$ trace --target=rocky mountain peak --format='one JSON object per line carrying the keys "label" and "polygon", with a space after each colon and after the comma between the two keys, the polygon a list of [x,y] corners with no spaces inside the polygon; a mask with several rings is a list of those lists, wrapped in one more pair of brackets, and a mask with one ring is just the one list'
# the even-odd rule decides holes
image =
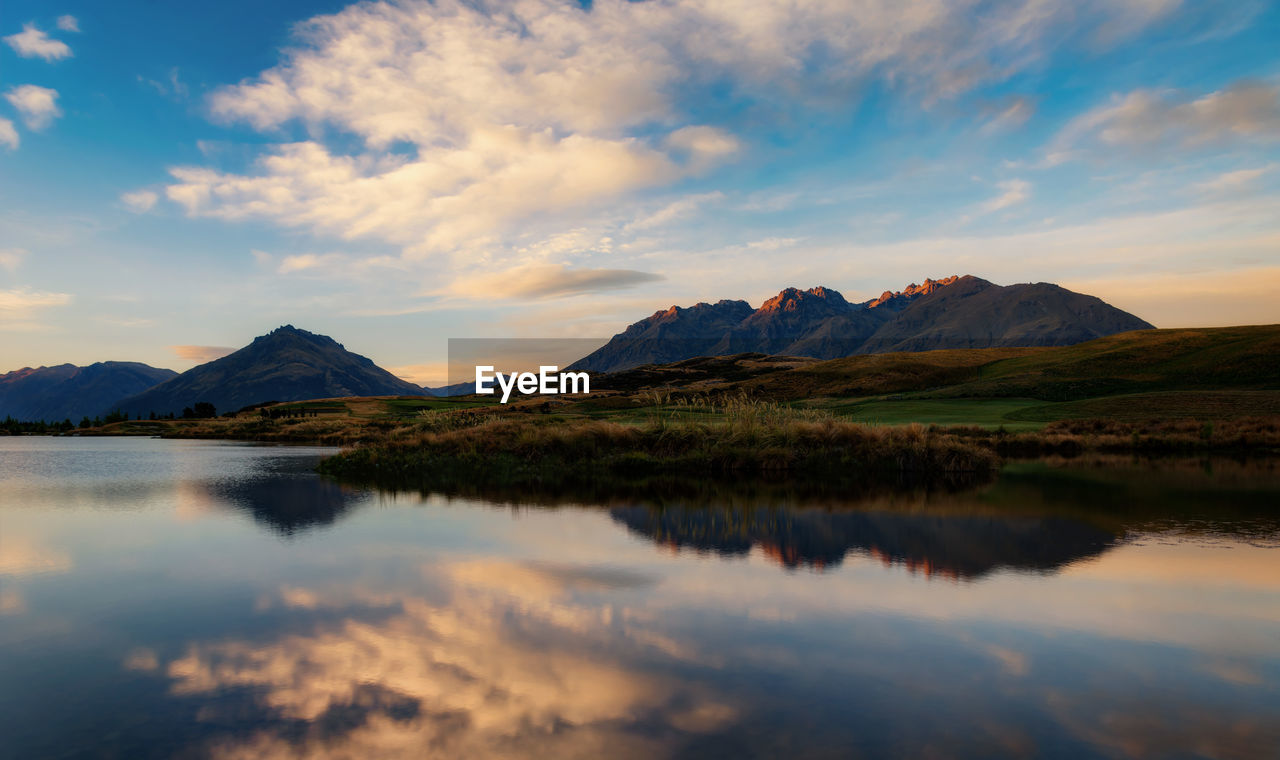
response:
{"label": "rocky mountain peak", "polygon": [[793,312],[804,308],[810,304],[820,304],[828,308],[843,310],[850,308],[849,304],[839,292],[822,286],[817,286],[804,291],[794,287],[789,287],[783,290],[777,295],[762,304],[756,313]]}
{"label": "rocky mountain peak", "polygon": [[926,278],[922,284],[912,283],[902,290],[896,292],[887,290],[878,297],[867,304],[868,308],[875,308],[899,299],[911,299],[918,296],[931,294],[938,289],[955,283],[962,278],[958,274],[937,280]]}

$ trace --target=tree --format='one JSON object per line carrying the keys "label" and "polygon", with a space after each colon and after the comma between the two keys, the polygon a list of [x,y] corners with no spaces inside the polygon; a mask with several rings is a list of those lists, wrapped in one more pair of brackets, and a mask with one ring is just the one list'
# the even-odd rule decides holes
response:
{"label": "tree", "polygon": [[190,407],[184,407],[181,415],[183,419],[191,419],[195,418],[195,414],[194,410]]}
{"label": "tree", "polygon": [[216,417],[216,408],[211,402],[199,402],[194,405],[194,417],[205,419]]}
{"label": "tree", "polygon": [[92,423],[90,419],[86,416],[84,416],[81,421],[79,425],[79,429],[86,429],[91,427]]}

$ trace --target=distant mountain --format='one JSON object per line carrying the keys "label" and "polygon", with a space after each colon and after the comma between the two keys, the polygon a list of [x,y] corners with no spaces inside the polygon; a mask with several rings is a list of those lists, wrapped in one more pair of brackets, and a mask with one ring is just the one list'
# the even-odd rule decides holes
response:
{"label": "distant mountain", "polygon": [[475,393],[476,383],[473,381],[467,381],[436,387],[423,387],[427,395],[442,397],[458,396],[469,395]]}
{"label": "distant mountain", "polygon": [[396,377],[367,358],[350,352],[331,338],[286,325],[256,339],[249,345],[229,355],[196,367],[146,391],[119,401],[118,406],[129,414],[176,413],[198,402],[210,402],[222,413],[265,401],[289,401],[350,396],[423,395],[423,388]]}
{"label": "distant mountain", "polygon": [[25,368],[0,375],[0,417],[10,416],[22,421],[61,421],[68,418],[78,423],[82,417],[102,416],[112,410],[112,404],[123,397],[138,393],[177,376],[176,372],[135,362],[107,361],[82,367],[66,364],[51,367]]}
{"label": "distant mountain", "polygon": [[789,287],[754,310],[744,301],[723,301],[686,308],[672,306],[628,327],[604,346],[572,365],[572,369],[610,373],[647,364],[667,363],[702,356],[723,356],[750,352],[827,359],[859,354],[963,348],[1068,345],[1120,332],[1153,328],[1149,323],[1095,298],[1046,283],[1002,286],[968,275],[925,281],[862,303],[851,303],[834,290],[820,286],[805,291]]}

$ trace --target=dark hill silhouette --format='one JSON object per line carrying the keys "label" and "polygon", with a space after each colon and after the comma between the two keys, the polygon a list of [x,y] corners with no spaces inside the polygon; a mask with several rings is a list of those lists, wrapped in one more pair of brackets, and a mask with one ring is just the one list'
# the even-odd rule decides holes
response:
{"label": "dark hill silhouette", "polygon": [[106,361],[82,367],[67,363],[51,367],[25,368],[0,375],[0,417],[9,416],[22,421],[42,421],[53,422],[69,419],[76,423],[83,417],[96,417],[111,412],[113,404],[123,397],[136,394],[177,376],[176,372],[135,362]]}
{"label": "dark hill silhouette", "polygon": [[286,325],[256,339],[249,345],[227,356],[199,366],[144,392],[122,400],[117,405],[129,414],[178,413],[197,402],[211,402],[220,412],[231,411],[268,400],[280,402],[351,396],[424,395],[422,388],[394,376],[365,357],[352,353],[331,338]]}
{"label": "dark hill silhouette", "polygon": [[672,306],[628,327],[603,347],[572,365],[572,369],[614,372],[648,364],[670,363],[696,357],[757,353],[830,359],[860,354],[939,349],[1069,345],[1120,332],[1151,328],[1151,324],[1095,298],[1046,283],[1000,286],[967,274],[913,284],[898,292],[886,292],[874,300],[853,304],[831,288],[786,289],[754,311],[745,301],[721,301],[714,305],[702,303],[688,309]]}

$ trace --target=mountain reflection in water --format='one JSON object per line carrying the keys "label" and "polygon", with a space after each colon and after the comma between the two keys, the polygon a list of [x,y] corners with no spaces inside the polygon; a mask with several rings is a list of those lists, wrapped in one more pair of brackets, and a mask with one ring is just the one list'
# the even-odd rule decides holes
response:
{"label": "mountain reflection in water", "polygon": [[318,450],[164,441],[0,440],[0,757],[286,759],[376,758],[1027,757],[1154,757],[1271,758],[1280,755],[1280,480],[1269,463],[1108,461],[1011,464],[994,482],[850,486],[786,481],[609,481],[510,491],[475,483],[452,493],[397,493],[324,481],[313,474]]}
{"label": "mountain reflection in water", "polygon": [[976,577],[1001,568],[1049,572],[1078,559],[1100,554],[1113,544],[1117,536],[1085,523],[1062,518],[971,516],[943,516],[881,512],[771,511],[766,509],[726,513],[712,509],[674,508],[659,511],[643,507],[610,509],[611,517],[637,534],[674,549],[690,548],[726,556],[747,554],[754,546],[786,568],[805,566],[819,569],[839,565],[850,551],[860,551],[890,566],[901,565],[911,572],[959,579]]}
{"label": "mountain reflection in water", "polygon": [[207,485],[208,495],[211,499],[248,513],[257,522],[283,535],[289,536],[313,528],[331,525],[362,502],[369,493],[365,490],[342,485],[316,477],[311,473],[262,473],[241,479],[214,482]]}

